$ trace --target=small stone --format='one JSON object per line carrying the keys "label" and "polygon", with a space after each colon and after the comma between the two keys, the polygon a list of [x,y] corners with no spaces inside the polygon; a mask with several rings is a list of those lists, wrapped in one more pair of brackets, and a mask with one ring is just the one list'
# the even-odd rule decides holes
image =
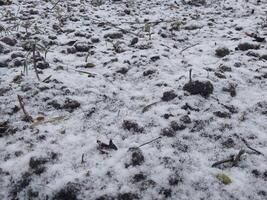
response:
{"label": "small stone", "polygon": [[183,90],[187,91],[188,92],[192,95],[196,95],[199,94],[204,97],[209,97],[209,95],[213,93],[213,86],[211,82],[209,81],[202,82],[197,80],[198,81],[192,81],[184,85]]}
{"label": "small stone", "polygon": [[78,195],[79,189],[77,185],[78,184],[71,183],[69,182],[65,187],[61,189],[53,196],[52,200],[78,200]]}
{"label": "small stone", "polygon": [[230,113],[218,111],[217,111],[213,113],[214,115],[220,118],[231,118],[231,117]]}
{"label": "small stone", "polygon": [[232,138],[228,138],[226,141],[222,142],[222,145],[227,148],[233,148],[235,145],[235,143],[233,139]]}
{"label": "small stone", "polygon": [[133,193],[127,192],[129,193],[120,193],[117,198],[119,200],[132,200],[139,199],[138,195]]}
{"label": "small stone", "polygon": [[142,152],[140,148],[136,147],[131,147],[133,148],[129,148],[128,153],[130,153],[130,163],[128,163],[129,165],[127,166],[131,165],[134,166],[138,166],[143,164],[145,160],[144,159],[143,153]]}
{"label": "small stone", "polygon": [[223,72],[231,72],[232,71],[231,67],[224,65],[220,65],[219,68],[220,71]]}
{"label": "small stone", "polygon": [[43,69],[41,70],[49,68],[49,63],[44,61],[40,61],[42,62],[37,62],[36,68],[37,67],[39,69]]}
{"label": "small stone", "polygon": [[230,54],[230,50],[228,48],[224,47],[220,47],[216,49],[216,56],[221,57],[219,58],[225,57],[225,56]]}
{"label": "small stone", "polygon": [[174,130],[171,128],[164,128],[161,130],[161,134],[162,136],[173,137],[176,135]]}
{"label": "small stone", "polygon": [[139,39],[136,37],[132,39],[130,45],[134,45],[138,43]]}
{"label": "small stone", "polygon": [[100,41],[100,39],[98,38],[91,38],[91,42],[94,43],[99,43]]}
{"label": "small stone", "polygon": [[153,74],[157,71],[156,70],[152,70],[150,69],[148,70],[147,70],[143,72],[143,76],[148,76]]}
{"label": "small stone", "polygon": [[260,59],[267,60],[267,54],[263,54],[265,55],[261,55],[260,58]]}
{"label": "small stone", "polygon": [[76,43],[74,46],[77,52],[88,52],[90,48],[88,44],[80,43]]}
{"label": "small stone", "polygon": [[69,47],[71,48],[67,48],[67,53],[70,54],[75,54],[77,51],[75,47]]}
{"label": "small stone", "polygon": [[143,181],[148,177],[142,173],[137,173],[139,174],[135,174],[132,178],[132,182],[135,183],[142,181]]}
{"label": "small stone", "polygon": [[242,51],[245,51],[251,49],[259,49],[260,47],[260,45],[251,43],[244,42],[246,43],[241,43],[238,45],[238,49]]}
{"label": "small stone", "polygon": [[190,119],[189,115],[185,115],[181,117],[180,120],[182,122],[186,124],[190,124],[191,122],[191,117]]}
{"label": "small stone", "polygon": [[116,32],[118,33],[109,33],[104,35],[104,38],[117,39],[119,39],[123,37],[123,35],[124,34],[120,33]]}
{"label": "small stone", "polygon": [[64,104],[63,107],[63,109],[68,110],[66,111],[72,112],[79,107],[80,107],[80,103],[78,101],[70,99],[67,99]]}
{"label": "small stone", "polygon": [[2,42],[10,46],[15,46],[17,42],[18,41],[9,37],[5,37],[1,39]]}
{"label": "small stone", "polygon": [[128,72],[128,68],[122,67],[122,68],[116,71],[116,72],[124,75]]}
{"label": "small stone", "polygon": [[149,59],[154,62],[160,59],[160,56],[153,56]]}
{"label": "small stone", "polygon": [[125,14],[130,15],[131,11],[127,9],[125,9],[124,12]]}
{"label": "small stone", "polygon": [[170,123],[170,127],[175,131],[183,130],[187,127],[185,125],[177,123],[178,122],[173,121]]}
{"label": "small stone", "polygon": [[139,126],[136,122],[133,122],[128,120],[124,120],[123,123],[123,128],[129,131],[137,132],[138,133],[142,133],[144,130],[144,128]]}
{"label": "small stone", "polygon": [[163,93],[163,95],[161,99],[163,101],[170,101],[177,97],[177,96],[172,89],[171,91],[167,91]]}

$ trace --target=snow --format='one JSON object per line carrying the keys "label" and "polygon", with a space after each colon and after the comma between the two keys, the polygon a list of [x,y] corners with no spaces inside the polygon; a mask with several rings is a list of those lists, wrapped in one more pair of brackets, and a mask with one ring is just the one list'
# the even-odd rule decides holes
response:
{"label": "snow", "polygon": [[[14,0],[11,5],[0,6],[1,18],[0,25],[7,28],[10,24],[5,13],[17,14],[16,18],[29,17],[32,24],[28,31],[30,36],[24,40],[25,29],[21,26],[7,34],[2,32],[0,37],[0,127],[2,122],[8,121],[9,129],[2,134],[0,130],[0,199],[77,199],[70,197],[60,198],[55,196],[71,182],[79,191],[74,195],[79,199],[125,199],[121,195],[129,193],[135,194],[127,199],[181,199],[209,199],[213,200],[242,199],[264,200],[267,194],[267,86],[266,79],[267,67],[266,60],[246,55],[250,51],[256,52],[261,56],[267,53],[266,42],[256,42],[244,33],[255,33],[267,39],[267,1],[241,0],[207,0],[207,5],[193,6],[181,1],[163,0],[139,1],[141,0],[103,1],[102,5],[94,7],[90,1],[60,1],[57,7],[51,9],[56,1],[37,1]],[[47,55],[46,61],[51,65],[39,74],[42,80],[51,75],[51,79],[46,83],[38,81],[29,55],[29,75],[23,74],[23,65],[13,66],[14,59],[10,58],[12,53],[17,52],[27,53],[21,45],[35,37],[41,39],[38,43],[43,45],[53,41],[47,36],[57,36]],[[189,82],[189,69],[192,69],[192,80],[210,81],[214,88],[213,94],[205,98],[199,95],[190,95],[183,90],[183,86]],[[75,68],[84,64],[87,52],[66,53],[70,40],[93,46],[89,51],[93,51],[88,58],[88,62],[96,65],[92,68]],[[180,120],[185,114],[190,117],[191,123],[184,123],[186,129],[176,131],[174,137],[161,136],[162,128],[169,128],[172,121],[183,124]],[[34,119],[43,115],[45,120],[34,126],[29,122],[23,121],[24,114],[21,109],[17,112],[13,112],[15,105],[20,106],[16,95],[22,95],[26,110]],[[161,138],[140,148],[144,157],[144,162],[138,166],[127,165],[131,160],[130,148],[139,146],[160,136]],[[217,161],[227,159],[232,155],[237,155],[241,149],[247,150],[236,166],[226,165],[211,167]],[[119,150],[106,150],[108,154],[102,154],[98,148],[97,139],[108,145],[110,138]],[[126,130],[123,126],[124,119],[134,122],[145,129],[142,133]],[[256,50],[241,51],[235,47],[244,42],[260,44],[260,49]],[[144,31],[145,19],[152,22],[166,20],[151,27],[152,33],[151,41]],[[131,31],[118,39],[103,38],[108,33],[122,33],[117,27]],[[66,99],[76,100],[81,105],[73,110],[63,109]],[[230,54],[222,58],[215,56],[215,50],[221,46],[230,49]],[[163,93],[173,90],[178,96],[170,101],[160,101]],[[215,177],[219,173],[223,173],[231,179],[232,183],[226,186]],[[231,83],[236,85],[236,96],[233,97],[222,89]],[[33,168],[29,165],[31,158],[45,158],[46,162]],[[171,30],[170,20],[184,22],[179,31]],[[53,24],[58,24],[59,13],[66,19],[61,26],[62,31],[53,29]],[[16,46],[10,46],[1,41],[4,37],[17,39]],[[251,146],[265,155],[259,155],[247,148],[242,139],[243,137]],[[221,118],[214,115],[218,111],[229,113],[231,118]],[[133,182],[133,176],[140,173],[144,174],[146,178],[137,182]],[[113,45],[118,41],[124,52],[116,54]],[[222,72],[218,69],[221,64],[230,67],[231,71]],[[222,144],[230,138],[235,142],[230,148]],[[131,47],[130,42],[137,34],[139,42]],[[22,81],[17,83],[13,81],[14,77],[22,74]],[[144,107],[155,102],[159,102],[151,107],[145,112],[141,112]],[[153,74],[144,77],[143,73],[148,70],[155,70]],[[235,106],[237,112],[231,113],[226,106]],[[54,100],[60,104],[60,108],[53,107],[50,103]],[[81,73],[76,70],[93,73],[95,77],[90,77],[85,73]],[[31,9],[37,10],[39,14],[27,14]],[[35,22],[42,32],[37,33],[34,29]],[[75,36],[75,32],[84,33],[87,37]],[[92,43],[90,38],[99,38],[100,42]],[[217,77],[214,72],[222,73],[226,78]],[[128,71],[124,74],[117,71],[125,67]],[[195,30],[186,30],[188,26],[197,26]],[[190,105],[193,109],[182,109],[185,104]],[[171,177],[177,178],[177,183],[171,183]],[[1,53],[1,46],[10,51]],[[159,56],[158,60],[150,60],[154,56]],[[125,14],[124,9],[130,10],[130,14]],[[7,63],[7,67],[1,67],[1,63]],[[260,174],[256,176],[253,170],[257,170]],[[238,68],[234,63],[242,63]],[[29,181],[25,181],[25,172]],[[72,28],[73,32],[64,31]],[[17,18],[16,22],[24,23]],[[242,27],[242,31],[235,28]],[[100,22],[107,23],[101,26]]]}

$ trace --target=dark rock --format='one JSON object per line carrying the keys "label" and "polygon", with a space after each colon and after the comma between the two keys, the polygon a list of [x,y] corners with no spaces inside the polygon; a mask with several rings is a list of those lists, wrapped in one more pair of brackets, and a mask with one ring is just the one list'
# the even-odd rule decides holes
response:
{"label": "dark rock", "polygon": [[165,198],[168,198],[172,196],[172,191],[169,187],[168,189],[166,188],[161,188],[159,194],[163,195]]}
{"label": "dark rock", "polygon": [[220,71],[223,72],[231,72],[232,71],[231,67],[229,67],[225,65],[220,65],[219,68]]}
{"label": "dark rock", "polygon": [[132,182],[135,183],[142,181],[143,181],[148,177],[142,173],[137,173],[139,174],[135,174],[132,178]]}
{"label": "dark rock", "polygon": [[163,128],[161,131],[161,135],[164,136],[171,137],[175,137],[176,134],[175,133],[174,129],[170,128]]}
{"label": "dark rock", "polygon": [[191,122],[191,117],[190,119],[189,115],[185,115],[181,117],[180,120],[182,122],[186,124],[190,124]]}
{"label": "dark rock", "polygon": [[56,109],[61,109],[61,105],[55,100],[53,100],[47,104],[55,108]]}
{"label": "dark rock", "polygon": [[75,54],[77,51],[75,47],[69,47],[71,48],[67,48],[67,53],[70,54]]}
{"label": "dark rock", "polygon": [[260,45],[256,44],[249,43],[245,42],[246,43],[241,43],[238,45],[238,49],[244,51],[251,49],[259,49],[260,47]]}
{"label": "dark rock", "polygon": [[36,67],[39,69],[43,69],[41,70],[49,68],[49,63],[44,61],[40,61],[42,62],[37,62]]}
{"label": "dark rock", "polygon": [[170,175],[168,179],[169,183],[170,186],[174,186],[178,185],[178,184],[183,182],[183,180],[181,176],[177,173]]}
{"label": "dark rock", "polygon": [[238,68],[242,66],[242,63],[238,62],[236,62],[235,64],[234,62],[234,67]]}
{"label": "dark rock", "polygon": [[235,97],[236,95],[236,85],[234,84],[229,84],[229,86],[227,87],[223,87],[223,89],[222,90],[226,92],[229,92],[232,97]]}
{"label": "dark rock", "polygon": [[140,190],[143,191],[144,191],[150,188],[154,188],[156,186],[156,182],[150,179],[148,180],[146,180],[141,183],[141,185]]}
{"label": "dark rock", "polygon": [[221,57],[219,58],[225,57],[225,56],[230,54],[230,50],[228,48],[224,47],[219,47],[221,48],[217,48],[216,51],[216,56]]}
{"label": "dark rock", "polygon": [[98,38],[91,38],[91,42],[94,43],[99,43],[100,41],[100,39]]}
{"label": "dark rock", "polygon": [[235,143],[233,139],[232,138],[228,138],[226,141],[222,142],[222,145],[227,148],[233,148],[235,145]]}
{"label": "dark rock", "polygon": [[197,6],[202,6],[206,4],[206,0],[185,0],[184,2],[190,5]]}
{"label": "dark rock", "polygon": [[77,52],[88,52],[90,48],[88,44],[84,43],[79,43],[81,42],[77,43],[74,45],[74,46]]}
{"label": "dark rock", "polygon": [[181,107],[181,109],[194,111],[198,112],[201,111],[197,108],[194,108],[187,103]]}
{"label": "dark rock", "polygon": [[130,166],[128,165],[134,166],[138,166],[143,164],[145,160],[144,159],[143,153],[142,152],[140,148],[136,147],[131,147],[133,148],[129,148],[128,152],[130,155],[130,162],[128,163],[126,163],[126,167]]}
{"label": "dark rock", "polygon": [[167,91],[163,93],[163,95],[161,99],[163,101],[170,101],[177,97],[177,96],[172,89],[171,91]]}
{"label": "dark rock", "polygon": [[10,46],[15,46],[17,44],[17,40],[15,39],[13,39],[9,37],[5,37],[1,39],[2,42]]}
{"label": "dark rock", "polygon": [[267,54],[263,54],[265,55],[261,55],[260,58],[260,59],[267,60]]}
{"label": "dark rock", "polygon": [[127,9],[125,9],[124,12],[125,14],[130,15],[131,11]]}
{"label": "dark rock", "polygon": [[214,72],[214,75],[219,78],[224,79],[227,77],[223,74],[219,72]]}
{"label": "dark rock", "polygon": [[24,58],[24,56],[22,52],[15,52],[11,54],[11,58],[13,59],[18,58]]}
{"label": "dark rock", "polygon": [[231,118],[231,117],[230,113],[218,111],[217,111],[213,113],[215,116],[222,118]]}
{"label": "dark rock", "polygon": [[53,196],[52,200],[78,200],[78,196],[77,198],[79,192],[79,188],[78,188],[77,184],[72,183],[68,183],[65,187],[60,190]]}
{"label": "dark rock", "polygon": [[72,112],[79,107],[80,107],[80,103],[78,101],[70,99],[66,99],[68,100],[65,100],[63,107],[63,109],[68,110],[66,111]]}
{"label": "dark rock", "polygon": [[129,193],[120,193],[117,198],[119,200],[130,200],[139,199],[138,195],[133,193],[127,192]]}
{"label": "dark rock", "polygon": [[209,95],[213,93],[213,86],[211,82],[209,81],[202,82],[197,80],[198,81],[192,81],[188,83],[185,84],[183,88],[183,90],[187,91],[188,92],[192,95],[196,95],[199,94],[204,97],[208,97]]}
{"label": "dark rock", "polygon": [[0,61],[0,68],[8,67],[8,64],[6,62]]}
{"label": "dark rock", "polygon": [[136,37],[132,39],[130,45],[134,45],[138,43],[139,39]]}
{"label": "dark rock", "polygon": [[115,197],[107,195],[103,195],[101,196],[96,198],[96,200],[116,200]]}
{"label": "dark rock", "polygon": [[123,34],[118,32],[116,33],[109,33],[104,35],[104,38],[117,39],[119,39],[123,37]]}
{"label": "dark rock", "polygon": [[128,72],[128,68],[123,67],[115,72],[118,72],[116,73],[126,74]]}
{"label": "dark rock", "polygon": [[152,69],[148,70],[147,70],[143,72],[143,76],[148,76],[153,74],[157,71],[155,70],[150,70]]}
{"label": "dark rock", "polygon": [[248,56],[259,58],[260,56],[260,54],[256,52],[252,51],[249,51],[245,54]]}
{"label": "dark rock", "polygon": [[160,59],[160,56],[153,56],[149,59],[154,62]]}
{"label": "dark rock", "polygon": [[29,165],[31,169],[32,169],[34,173],[39,175],[40,174],[44,172],[45,171],[45,167],[44,164],[48,162],[48,159],[46,158],[41,158],[31,157],[30,160]]}
{"label": "dark rock", "polygon": [[185,125],[177,123],[178,122],[173,121],[170,123],[170,127],[175,131],[183,130],[187,127]]}
{"label": "dark rock", "polygon": [[54,35],[50,35],[49,34],[48,39],[52,40],[56,40],[57,38],[58,37]]}
{"label": "dark rock", "polygon": [[24,190],[28,185],[29,187],[29,185],[32,180],[31,176],[32,174],[28,172],[25,172],[21,177],[19,181],[17,181],[11,190],[10,194],[12,197],[12,199],[18,199],[17,197],[18,193],[19,193]]}
{"label": "dark rock", "polygon": [[123,123],[123,128],[129,131],[137,132],[138,133],[142,133],[144,130],[144,128],[139,126],[136,122],[133,122],[128,120],[124,120]]}
{"label": "dark rock", "polygon": [[256,178],[260,177],[261,174],[259,170],[255,169],[254,168],[251,172]]}

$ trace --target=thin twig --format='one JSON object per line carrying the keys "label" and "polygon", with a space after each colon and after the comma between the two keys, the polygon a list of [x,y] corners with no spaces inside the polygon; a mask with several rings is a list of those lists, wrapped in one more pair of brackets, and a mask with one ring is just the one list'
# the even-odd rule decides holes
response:
{"label": "thin twig", "polygon": [[194,44],[185,48],[180,51],[180,54],[183,54],[181,53],[188,49],[198,45],[201,43],[197,43],[195,44]]}
{"label": "thin twig", "polygon": [[162,136],[158,137],[150,141],[143,144],[138,147],[139,148],[143,146],[151,143],[157,140],[163,138],[161,137]]}
{"label": "thin twig", "polygon": [[56,7],[61,0],[58,0],[53,6],[51,9],[52,10]]}
{"label": "thin twig", "polygon": [[51,75],[47,77],[41,82],[46,82],[53,76]]}
{"label": "thin twig", "polygon": [[224,163],[233,162],[234,160],[234,156],[231,156],[229,159],[218,161],[213,164],[212,163],[212,167],[215,167]]}
{"label": "thin twig", "polygon": [[40,79],[37,68],[36,63],[36,45],[34,42],[33,47],[33,64],[36,75],[38,80],[40,81]]}
{"label": "thin twig", "polygon": [[33,118],[28,114],[24,106],[23,102],[23,98],[19,95],[17,95],[18,100],[21,108],[25,116],[25,119],[30,122],[33,122]]}
{"label": "thin twig", "polygon": [[237,155],[234,159],[233,162],[233,166],[237,166],[238,162],[240,161],[241,157],[245,152],[245,150],[241,149]]}
{"label": "thin twig", "polygon": [[253,151],[257,153],[258,154],[265,155],[263,153],[251,147],[248,143],[244,138],[241,138],[241,139],[247,147],[248,148]]}
{"label": "thin twig", "polygon": [[159,101],[152,103],[148,105],[143,108],[142,113],[146,112],[147,111],[153,106],[161,102],[162,101]]}

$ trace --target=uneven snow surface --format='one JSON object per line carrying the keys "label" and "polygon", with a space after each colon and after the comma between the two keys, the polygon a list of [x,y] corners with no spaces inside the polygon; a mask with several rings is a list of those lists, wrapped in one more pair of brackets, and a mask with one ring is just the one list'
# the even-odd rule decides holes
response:
{"label": "uneven snow surface", "polygon": [[[10,1],[0,0],[0,186],[0,200],[26,199],[49,200],[130,200],[134,199],[155,200],[167,199],[180,200],[267,200],[267,0],[183,0],[105,0],[99,1],[89,0],[14,0]],[[188,91],[184,88],[185,83],[194,88],[197,92]],[[230,159],[229,162],[212,166],[216,162]],[[38,81],[34,68],[35,64],[40,78]]]}

